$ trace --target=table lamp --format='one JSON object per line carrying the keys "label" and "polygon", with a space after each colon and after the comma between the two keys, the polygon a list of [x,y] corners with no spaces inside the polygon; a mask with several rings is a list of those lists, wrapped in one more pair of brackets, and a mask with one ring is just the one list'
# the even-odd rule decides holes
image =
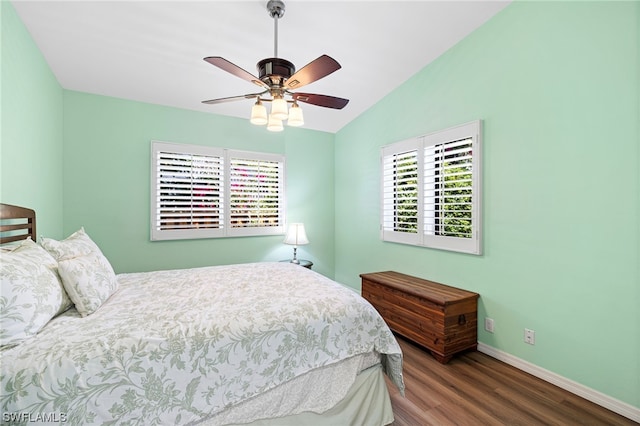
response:
{"label": "table lamp", "polygon": [[293,258],[290,263],[300,264],[297,258],[297,245],[305,245],[309,243],[305,230],[303,223],[291,223],[288,228],[284,241],[285,244],[293,245]]}

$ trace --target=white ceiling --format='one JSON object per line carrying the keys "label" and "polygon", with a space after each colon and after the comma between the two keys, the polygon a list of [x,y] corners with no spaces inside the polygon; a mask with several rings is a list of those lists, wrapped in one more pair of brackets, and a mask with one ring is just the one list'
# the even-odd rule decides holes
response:
{"label": "white ceiling", "polygon": [[[267,1],[25,1],[12,3],[62,86],[67,89],[248,119],[253,100],[244,100],[215,105],[201,104],[203,100],[257,92],[255,86],[203,61],[205,56],[220,56],[256,75],[256,62],[274,55],[274,23],[266,8]],[[322,54],[330,55],[342,65],[342,69],[305,87],[301,91],[348,98],[351,102],[341,111],[304,104],[305,127],[334,133],[363,112],[508,5],[510,1],[329,1],[285,0],[286,12],[278,24],[278,56],[294,63],[298,70]]]}

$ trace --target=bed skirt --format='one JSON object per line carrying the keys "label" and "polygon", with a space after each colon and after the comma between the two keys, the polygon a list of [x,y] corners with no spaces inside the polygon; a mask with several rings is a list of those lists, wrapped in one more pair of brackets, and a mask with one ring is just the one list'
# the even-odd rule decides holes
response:
{"label": "bed skirt", "polygon": [[338,403],[328,410],[322,413],[307,411],[296,414],[266,419],[261,419],[246,423],[236,421],[229,423],[223,421],[219,415],[199,424],[207,426],[219,425],[272,426],[297,426],[302,425],[325,426],[346,425],[379,426],[391,424],[394,420],[390,398],[381,365],[377,364],[359,373],[353,385],[348,389],[346,394]]}

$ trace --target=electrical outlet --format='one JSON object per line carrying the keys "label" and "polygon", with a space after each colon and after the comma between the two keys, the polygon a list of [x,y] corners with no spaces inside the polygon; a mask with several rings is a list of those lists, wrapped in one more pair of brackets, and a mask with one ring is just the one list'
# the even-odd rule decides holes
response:
{"label": "electrical outlet", "polygon": [[535,331],[530,329],[526,329],[525,327],[524,334],[524,342],[528,344],[533,345],[535,344]]}
{"label": "electrical outlet", "polygon": [[485,324],[484,326],[486,331],[492,333],[494,332],[494,320],[491,318],[485,317]]}

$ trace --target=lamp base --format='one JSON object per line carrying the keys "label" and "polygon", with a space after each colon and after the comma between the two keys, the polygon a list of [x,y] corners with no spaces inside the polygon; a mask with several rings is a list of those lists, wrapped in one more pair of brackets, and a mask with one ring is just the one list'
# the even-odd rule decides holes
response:
{"label": "lamp base", "polygon": [[293,251],[293,259],[289,263],[300,264],[300,262],[297,258],[297,246],[294,246]]}

